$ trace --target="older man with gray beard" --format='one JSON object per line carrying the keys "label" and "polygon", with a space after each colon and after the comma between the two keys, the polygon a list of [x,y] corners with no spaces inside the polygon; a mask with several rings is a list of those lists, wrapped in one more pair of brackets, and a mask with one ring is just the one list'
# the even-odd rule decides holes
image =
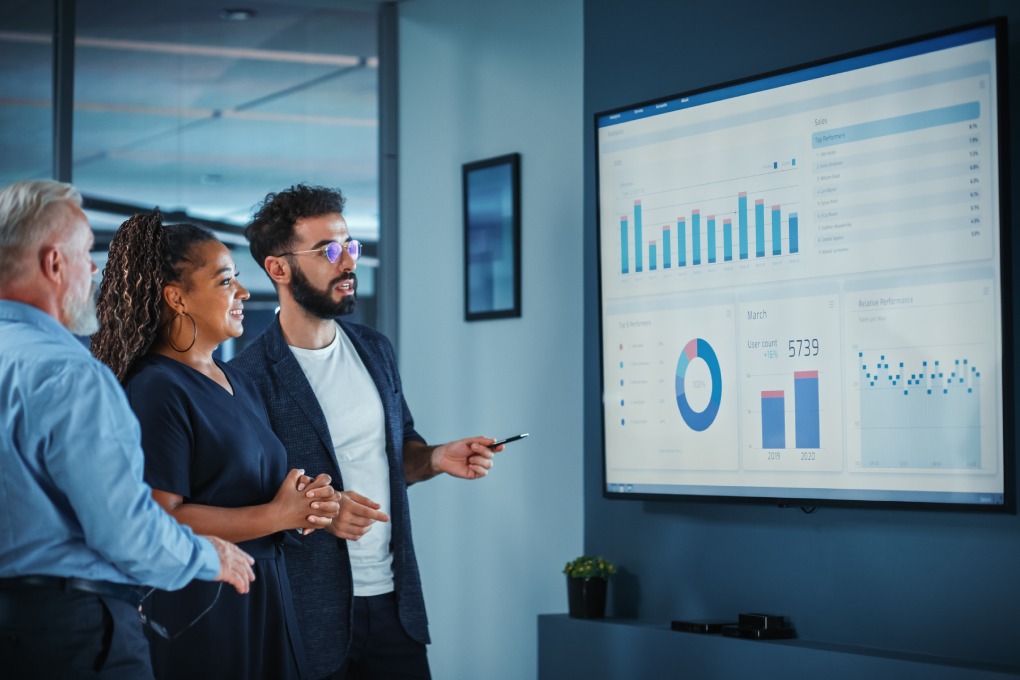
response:
{"label": "older man with gray beard", "polygon": [[97,271],[90,254],[94,236],[81,206],[81,195],[71,185],[44,180],[17,183],[0,190],[0,517],[0,668],[12,678],[152,678],[149,654],[137,609],[144,585],[177,590],[193,579],[226,582],[244,594],[253,578],[251,557],[233,545],[218,538],[197,536],[158,507],[142,479],[143,461],[139,426],[114,375],[73,337],[97,331],[92,275]]}

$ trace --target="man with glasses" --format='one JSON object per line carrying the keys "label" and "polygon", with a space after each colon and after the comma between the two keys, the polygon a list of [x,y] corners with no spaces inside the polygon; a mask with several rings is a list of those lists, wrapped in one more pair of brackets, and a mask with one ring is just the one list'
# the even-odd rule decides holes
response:
{"label": "man with glasses", "polygon": [[222,539],[196,536],[161,509],[142,480],[143,462],[139,426],[112,371],[93,358],[73,334],[88,335],[98,330],[92,278],[97,269],[90,255],[93,237],[77,191],[68,184],[42,180],[17,183],[0,190],[0,487],[0,675],[19,678],[153,678],[148,648],[137,613],[143,585],[176,590],[194,579],[226,582],[245,594],[253,577],[251,557]]}
{"label": "man with glasses", "polygon": [[429,639],[419,574],[412,541],[407,486],[443,473],[466,479],[483,478],[492,467],[493,453],[503,450],[489,437],[474,437],[430,447],[417,432],[403,395],[393,347],[386,337],[371,328],[336,319],[355,310],[357,288],[356,267],[361,245],[351,238],[343,213],[345,200],[339,190],[300,185],[266,196],[246,230],[252,254],[276,286],[281,311],[268,329],[231,362],[252,377],[266,404],[273,428],[288,450],[289,466],[327,471],[343,493],[341,512],[329,528],[301,538],[302,547],[288,548],[288,563],[299,626],[313,678],[430,677],[425,647]]}

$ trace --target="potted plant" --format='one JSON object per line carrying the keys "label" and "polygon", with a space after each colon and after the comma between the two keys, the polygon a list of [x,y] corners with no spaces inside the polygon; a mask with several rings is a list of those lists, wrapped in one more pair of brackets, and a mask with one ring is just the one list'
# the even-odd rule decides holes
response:
{"label": "potted plant", "polygon": [[600,618],[604,617],[608,577],[616,573],[616,567],[600,556],[593,557],[585,555],[568,562],[563,571],[567,577],[569,616],[577,618]]}

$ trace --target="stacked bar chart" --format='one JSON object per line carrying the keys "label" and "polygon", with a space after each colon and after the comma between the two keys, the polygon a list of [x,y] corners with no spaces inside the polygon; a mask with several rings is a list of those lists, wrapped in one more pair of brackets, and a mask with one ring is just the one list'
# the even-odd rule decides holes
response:
{"label": "stacked bar chart", "polygon": [[771,449],[786,449],[785,424],[785,394],[783,390],[768,390],[761,392],[762,436],[762,448]]}
{"label": "stacked bar chart", "polygon": [[[794,375],[794,447],[800,449],[816,449],[820,447],[820,420],[818,371],[796,371]],[[787,449],[786,422],[786,396],[784,390],[762,390],[761,395],[761,417],[762,449]]]}
{"label": "stacked bar chart", "polygon": [[858,355],[860,388],[862,465],[867,468],[903,468],[976,469],[981,467],[981,434],[980,371],[966,358],[956,358],[949,361],[923,360],[911,367],[904,361],[891,361],[885,353],[871,358],[861,351]]}
{"label": "stacked bar chart", "polygon": [[797,448],[818,448],[820,444],[819,393],[818,371],[800,371],[794,373],[795,395],[795,406],[796,444]]}
{"label": "stacked bar chart", "polygon": [[[733,210],[724,214],[705,214],[697,207],[664,223],[650,223],[646,231],[644,214],[646,210],[641,199],[633,201],[632,213],[619,216],[620,272],[626,274],[710,265],[729,262],[797,254],[800,246],[798,213],[779,203],[766,203],[765,198],[755,198],[750,212],[747,192],[740,192],[729,201]],[[736,252],[734,252],[734,221],[736,225]],[[752,233],[754,249],[753,258],[750,250]]]}

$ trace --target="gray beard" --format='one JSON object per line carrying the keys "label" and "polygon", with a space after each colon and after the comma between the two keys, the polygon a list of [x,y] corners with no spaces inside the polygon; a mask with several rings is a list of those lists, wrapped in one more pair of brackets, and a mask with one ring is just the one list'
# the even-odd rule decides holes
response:
{"label": "gray beard", "polygon": [[68,330],[72,333],[79,336],[90,336],[99,329],[99,322],[97,314],[95,291],[96,286],[93,281],[85,300],[80,304],[70,295],[65,296],[62,302],[62,309]]}

